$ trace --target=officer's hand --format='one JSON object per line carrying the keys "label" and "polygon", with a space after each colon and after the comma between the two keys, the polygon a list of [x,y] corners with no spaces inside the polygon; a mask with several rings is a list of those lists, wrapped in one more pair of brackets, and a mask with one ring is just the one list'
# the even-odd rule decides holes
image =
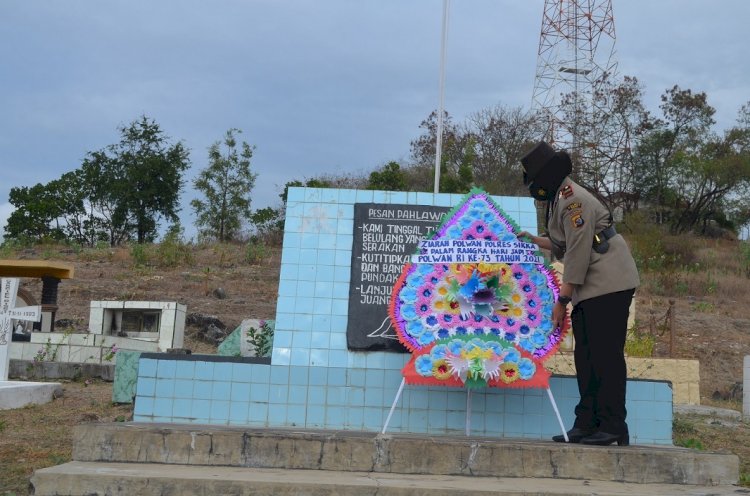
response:
{"label": "officer's hand", "polygon": [[567,314],[567,305],[563,305],[563,304],[559,302],[555,302],[552,315],[553,323],[555,328],[562,328]]}
{"label": "officer's hand", "polygon": [[522,231],[518,233],[517,237],[518,239],[525,238],[533,243],[537,244],[536,240],[535,240],[537,237],[526,231]]}

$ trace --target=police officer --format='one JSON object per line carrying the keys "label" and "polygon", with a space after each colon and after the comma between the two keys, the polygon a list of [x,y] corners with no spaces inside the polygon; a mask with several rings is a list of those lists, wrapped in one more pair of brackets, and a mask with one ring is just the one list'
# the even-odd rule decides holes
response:
{"label": "police officer", "polygon": [[[521,159],[524,170],[524,181],[532,197],[546,203],[546,235],[536,236],[524,231],[518,236],[528,238],[541,247],[548,250],[565,265],[559,296],[553,310],[553,320],[556,326],[563,325],[569,303],[573,305],[571,316],[575,346],[574,356],[580,400],[575,409],[575,421],[572,429],[567,432],[569,442],[599,445],[629,445],[629,436],[626,421],[626,367],[624,353],[629,309],[639,278],[635,262],[623,237],[616,232],[610,210],[595,194],[571,180],[572,161],[565,151],[555,151],[547,142],[540,142]],[[564,442],[564,436],[553,436],[555,442]]]}

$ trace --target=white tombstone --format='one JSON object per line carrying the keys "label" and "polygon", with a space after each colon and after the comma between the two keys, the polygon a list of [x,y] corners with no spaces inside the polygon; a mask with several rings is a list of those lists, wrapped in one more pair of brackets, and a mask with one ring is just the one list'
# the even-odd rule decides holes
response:
{"label": "white tombstone", "polygon": [[41,306],[31,306],[16,308],[15,307],[19,284],[18,278],[2,278],[0,292],[0,381],[8,381],[9,357],[9,345],[12,339],[12,335],[14,330],[12,320],[23,320],[39,322],[41,318]]}

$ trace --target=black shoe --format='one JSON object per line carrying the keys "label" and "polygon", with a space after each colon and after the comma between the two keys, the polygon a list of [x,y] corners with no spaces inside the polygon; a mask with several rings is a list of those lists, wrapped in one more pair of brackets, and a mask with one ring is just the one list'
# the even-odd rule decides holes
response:
{"label": "black shoe", "polygon": [[[579,443],[584,438],[592,435],[595,431],[592,429],[584,429],[575,427],[567,431],[568,441],[570,443]],[[551,438],[555,442],[565,442],[565,439],[563,435],[556,435]]]}
{"label": "black shoe", "polygon": [[619,434],[612,434],[600,431],[599,431],[579,440],[581,444],[605,446],[617,442],[618,446],[629,446],[629,433]]}

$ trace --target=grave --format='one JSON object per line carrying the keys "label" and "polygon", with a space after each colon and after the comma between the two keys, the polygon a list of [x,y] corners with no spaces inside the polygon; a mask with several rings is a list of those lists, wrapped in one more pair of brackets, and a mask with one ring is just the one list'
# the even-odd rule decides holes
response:
{"label": "grave", "polygon": [[[388,321],[388,298],[380,298],[413,252],[417,241],[437,225],[433,207],[448,210],[461,201],[464,195],[302,188],[289,188],[273,348],[271,359],[229,356],[142,354],[139,360],[133,423],[81,427],[75,432],[73,462],[37,472],[32,481],[39,496],[59,491],[81,494],[119,490],[158,495],[169,490],[186,494],[221,493],[266,494],[294,491],[321,494],[337,485],[341,494],[447,494],[472,491],[479,475],[490,478],[484,493],[519,494],[524,477],[545,478],[549,494],[577,493],[622,494],[623,486],[607,483],[632,483],[627,492],[642,494],[682,494],[671,484],[724,485],[738,481],[739,462],[735,455],[696,452],[672,446],[672,390],[666,381],[629,380],[627,400],[632,447],[598,447],[557,444],[547,440],[560,429],[551,406],[540,389],[476,388],[469,397],[465,389],[439,386],[406,387],[390,420],[389,434],[380,434],[410,356],[398,348]],[[548,379],[566,426],[570,425],[578,396],[575,377],[560,375]],[[536,211],[532,199],[503,197],[495,199],[523,230],[536,231]],[[380,311],[363,314],[359,305],[380,305]],[[169,470],[148,464],[172,464]]]}
{"label": "grave", "polygon": [[41,308],[37,306],[33,307],[16,307],[19,279],[15,278],[2,278],[0,284],[0,410],[5,409],[18,408],[31,404],[39,404],[51,401],[56,391],[60,388],[60,384],[50,383],[26,382],[8,381],[8,373],[10,357],[9,348],[14,330],[17,322],[29,321],[38,322],[41,318]]}
{"label": "grave", "polygon": [[135,301],[92,301],[90,305],[89,332],[96,335],[125,337],[155,343],[155,347],[151,351],[159,351],[164,352],[172,348],[181,348],[183,344],[186,314],[186,305],[174,302]]}

